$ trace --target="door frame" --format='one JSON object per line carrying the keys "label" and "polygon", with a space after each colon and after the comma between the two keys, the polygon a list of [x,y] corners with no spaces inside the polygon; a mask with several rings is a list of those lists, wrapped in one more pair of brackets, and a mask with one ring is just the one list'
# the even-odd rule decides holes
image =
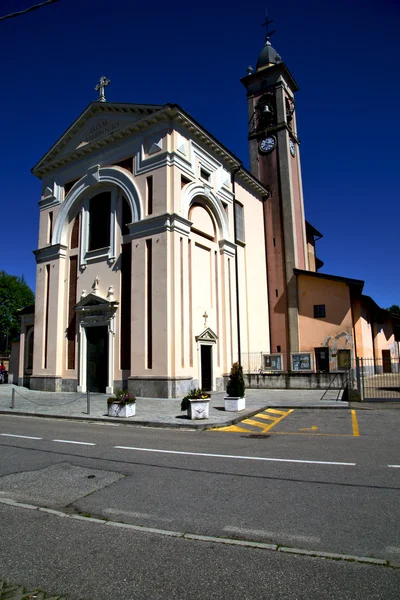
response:
{"label": "door frame", "polygon": [[[80,301],[75,306],[75,310],[77,314],[79,322],[78,345],[78,382],[77,391],[83,393],[87,392],[87,340],[86,327],[105,326],[108,328],[108,366],[106,394],[112,394],[114,390],[114,349],[115,327],[115,316],[119,303],[115,301],[111,301],[98,295],[97,293],[93,292],[86,296],[82,296]],[[96,277],[95,282],[98,281]]]}
{"label": "door frame", "polygon": [[108,394],[113,394],[113,371],[114,349],[114,333],[112,329],[110,321],[93,324],[89,324],[81,323],[79,329],[79,365],[78,384],[77,391],[83,393],[87,392],[87,337],[86,332],[88,327],[103,326],[108,326],[108,346],[107,383],[105,393]]}
{"label": "door frame", "polygon": [[206,328],[200,335],[195,338],[197,343],[198,357],[198,379],[200,387],[202,387],[202,376],[201,353],[201,345],[207,345],[211,346],[211,391],[216,391],[216,360],[217,352],[214,351],[216,347],[218,337],[210,328]]}
{"label": "door frame", "polygon": [[200,375],[199,380],[201,389],[204,389],[203,382],[203,375],[202,352],[202,346],[207,346],[211,348],[210,357],[210,364],[211,378],[210,376],[211,384],[211,389],[205,391],[211,391],[215,389],[215,382],[214,371],[215,373],[214,364],[214,350],[215,342],[199,342],[199,357]]}
{"label": "door frame", "polygon": [[[315,370],[316,372],[329,373],[330,371],[330,364],[329,347],[325,346],[320,346],[322,347],[318,347],[314,348],[315,362]],[[327,354],[327,370],[322,371],[318,369],[319,363],[318,359],[318,355],[320,351],[325,351]]]}

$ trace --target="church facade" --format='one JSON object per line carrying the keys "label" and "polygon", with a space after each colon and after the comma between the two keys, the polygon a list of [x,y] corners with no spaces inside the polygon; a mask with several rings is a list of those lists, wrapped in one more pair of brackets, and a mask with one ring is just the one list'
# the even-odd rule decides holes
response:
{"label": "church facade", "polygon": [[175,397],[185,394],[190,388],[222,389],[223,377],[242,351],[269,346],[268,307],[263,222],[263,200],[268,191],[234,156],[177,105],[155,106],[99,102],[91,104],[36,166],[32,172],[42,179],[39,246],[36,251],[37,277],[32,372],[29,383],[32,389],[113,392],[116,387],[128,387],[138,396]]}
{"label": "church facade", "polygon": [[[17,382],[38,390],[114,392],[116,388],[127,388],[141,397],[180,397],[196,386],[209,390],[223,390],[223,378],[238,359],[247,371],[281,370],[334,371],[349,368],[356,356],[380,355],[398,357],[399,325],[362,293],[363,281],[318,273],[323,264],[316,255],[315,242],[322,235],[306,221],[301,178],[300,147],[296,123],[295,94],[299,87],[283,61],[271,45],[268,35],[254,72],[250,67],[242,82],[247,92],[249,132],[250,172],[237,158],[178,105],[142,105],[105,102],[104,87],[108,80],[101,78],[99,101],[91,103],[32,170],[41,181],[39,244],[36,251],[37,277],[35,310],[23,312]],[[251,356],[261,356],[260,364],[253,364]]]}

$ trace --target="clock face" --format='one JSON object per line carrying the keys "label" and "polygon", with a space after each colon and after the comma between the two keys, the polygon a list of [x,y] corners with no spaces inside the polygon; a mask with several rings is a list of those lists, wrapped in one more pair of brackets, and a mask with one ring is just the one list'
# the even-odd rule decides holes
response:
{"label": "clock face", "polygon": [[290,151],[292,156],[294,157],[295,155],[295,145],[292,139],[290,139],[289,142]]}
{"label": "clock face", "polygon": [[259,148],[261,152],[266,153],[271,152],[275,147],[276,143],[276,139],[274,136],[270,136],[261,140],[259,144]]}

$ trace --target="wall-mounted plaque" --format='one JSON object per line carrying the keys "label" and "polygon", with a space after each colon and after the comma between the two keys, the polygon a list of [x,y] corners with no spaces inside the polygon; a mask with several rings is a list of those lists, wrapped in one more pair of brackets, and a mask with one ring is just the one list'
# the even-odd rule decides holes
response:
{"label": "wall-mounted plaque", "polygon": [[312,371],[312,355],[308,352],[303,353],[291,353],[291,367],[292,371]]}
{"label": "wall-mounted plaque", "polygon": [[264,354],[263,357],[263,370],[268,371],[282,371],[282,354]]}

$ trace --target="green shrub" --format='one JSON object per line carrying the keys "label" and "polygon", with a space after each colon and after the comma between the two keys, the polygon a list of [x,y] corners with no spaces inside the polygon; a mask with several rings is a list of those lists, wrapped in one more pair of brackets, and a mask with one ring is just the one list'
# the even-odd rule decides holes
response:
{"label": "green shrub", "polygon": [[243,377],[243,369],[241,365],[236,361],[232,366],[229,377],[226,390],[229,397],[243,397],[245,394],[245,385]]}

